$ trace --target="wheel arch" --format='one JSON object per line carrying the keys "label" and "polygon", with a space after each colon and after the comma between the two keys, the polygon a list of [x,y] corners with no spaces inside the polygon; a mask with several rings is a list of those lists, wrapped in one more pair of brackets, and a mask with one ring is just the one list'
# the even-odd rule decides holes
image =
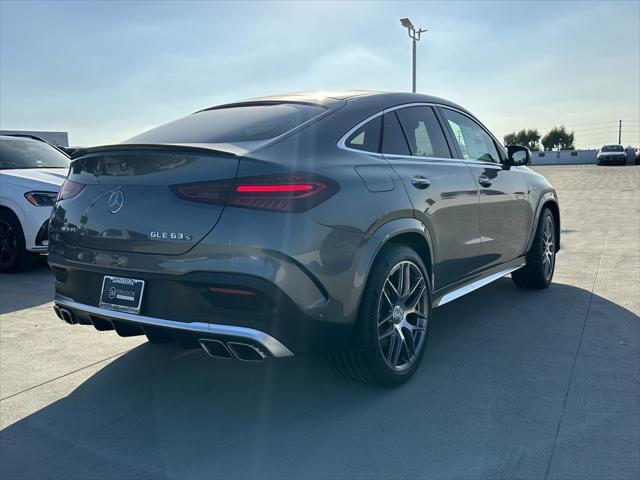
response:
{"label": "wheel arch", "polygon": [[391,245],[405,245],[411,247],[419,254],[427,269],[428,278],[432,286],[434,279],[434,269],[436,254],[429,230],[425,224],[414,218],[399,218],[383,224],[369,236],[368,242],[358,264],[352,290],[348,304],[350,308],[348,310],[354,313],[358,310],[364,289],[375,261],[383,250]]}
{"label": "wheel arch", "polygon": [[0,212],[5,212],[11,215],[17,220],[22,228],[22,224],[19,217],[13,209],[5,205],[0,205]]}
{"label": "wheel arch", "polygon": [[1,206],[0,204],[0,212],[5,212],[14,217],[20,227],[23,237],[25,233],[23,222],[22,222],[20,217],[16,211],[10,207],[6,205],[2,204]]}
{"label": "wheel arch", "polygon": [[432,250],[426,237],[420,233],[416,232],[402,232],[390,238],[382,245],[377,254],[376,257],[385,249],[393,245],[400,245],[409,247],[416,251],[423,261],[427,269],[427,273],[432,284],[433,284],[433,265]]}
{"label": "wheel arch", "polygon": [[530,249],[535,236],[540,217],[544,208],[550,209],[553,214],[555,227],[557,235],[557,250],[560,250],[561,225],[559,204],[555,192],[546,192],[540,199],[538,203],[531,227],[528,241],[526,246],[525,255]]}

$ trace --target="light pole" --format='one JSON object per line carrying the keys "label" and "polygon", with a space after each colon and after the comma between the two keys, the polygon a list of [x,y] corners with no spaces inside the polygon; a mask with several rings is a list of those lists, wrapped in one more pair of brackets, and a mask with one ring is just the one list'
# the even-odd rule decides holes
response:
{"label": "light pole", "polygon": [[409,37],[412,39],[413,55],[413,63],[412,86],[412,92],[415,93],[416,91],[416,43],[420,40],[421,34],[429,30],[424,29],[420,29],[416,30],[411,21],[407,18],[403,18],[399,20],[403,27],[407,28]]}

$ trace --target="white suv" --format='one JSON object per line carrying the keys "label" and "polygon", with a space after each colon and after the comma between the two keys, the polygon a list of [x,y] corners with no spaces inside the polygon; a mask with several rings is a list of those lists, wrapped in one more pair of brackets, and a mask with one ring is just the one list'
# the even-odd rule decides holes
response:
{"label": "white suv", "polygon": [[70,162],[69,157],[56,148],[41,140],[34,137],[8,136],[0,136],[0,272],[6,273],[19,271],[27,264],[32,253],[46,253],[48,246],[48,225],[50,213],[60,187],[67,175]]}

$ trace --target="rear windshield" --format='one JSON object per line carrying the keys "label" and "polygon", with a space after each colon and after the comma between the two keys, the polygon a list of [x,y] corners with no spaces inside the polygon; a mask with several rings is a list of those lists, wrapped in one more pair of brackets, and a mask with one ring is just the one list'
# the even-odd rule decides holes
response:
{"label": "rear windshield", "polygon": [[601,151],[604,152],[623,152],[624,148],[620,145],[606,145],[602,147]]}
{"label": "rear windshield", "polygon": [[70,159],[55,148],[41,141],[16,138],[0,139],[0,169],[18,169],[41,168],[68,168],[70,163]]}
{"label": "rear windshield", "polygon": [[313,105],[290,103],[250,105],[216,109],[199,112],[163,125],[129,139],[126,143],[237,143],[269,140],[287,132],[324,112],[323,107]]}

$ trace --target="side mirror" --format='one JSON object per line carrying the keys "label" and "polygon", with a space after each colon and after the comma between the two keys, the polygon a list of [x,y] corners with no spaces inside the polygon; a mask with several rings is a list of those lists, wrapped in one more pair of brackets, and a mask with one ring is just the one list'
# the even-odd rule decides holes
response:
{"label": "side mirror", "polygon": [[508,168],[512,166],[522,166],[527,165],[531,163],[531,154],[529,148],[522,146],[510,145],[506,147],[508,156],[505,165]]}

